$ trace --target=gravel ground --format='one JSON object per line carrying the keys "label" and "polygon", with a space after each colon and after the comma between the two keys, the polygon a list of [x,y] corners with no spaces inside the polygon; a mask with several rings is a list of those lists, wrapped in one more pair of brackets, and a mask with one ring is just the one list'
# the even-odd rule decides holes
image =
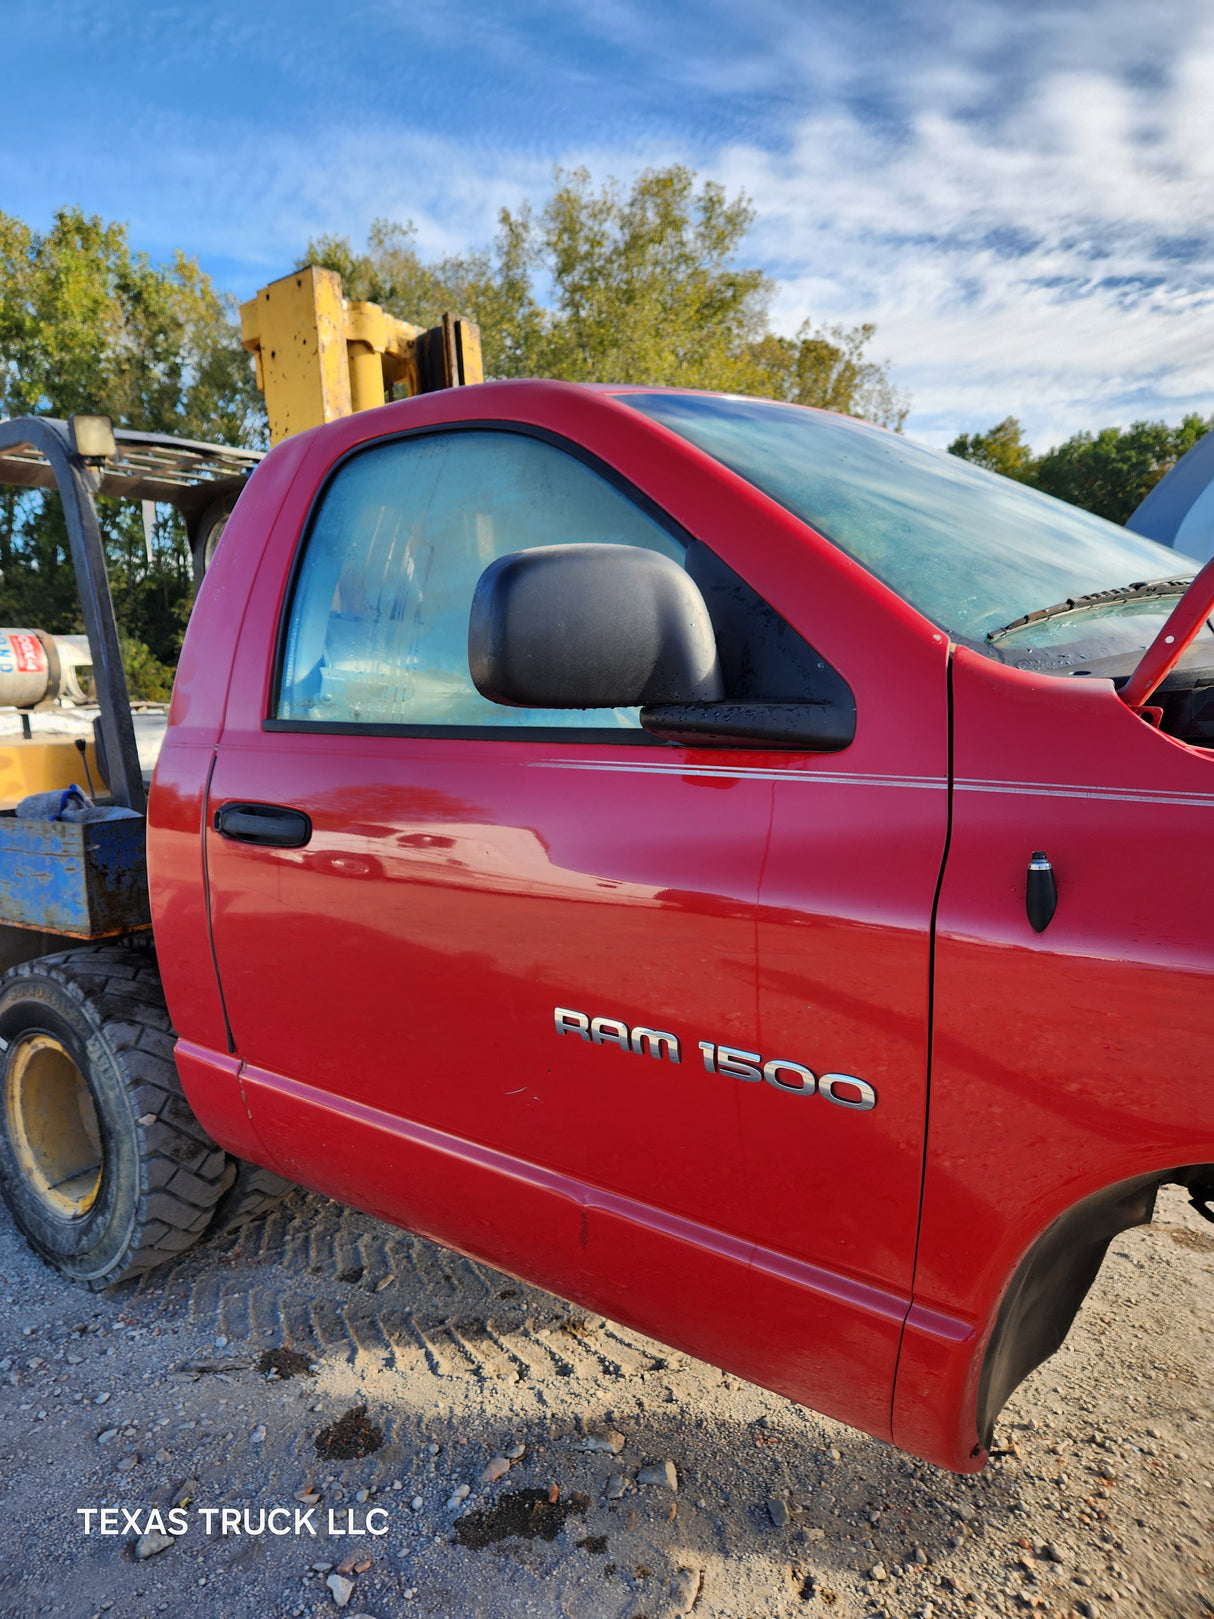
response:
{"label": "gravel ground", "polygon": [[[996,1456],[981,1477],[962,1481],[554,1298],[311,1195],[296,1194],[269,1218],[210,1241],[152,1277],[99,1296],[75,1290],[34,1259],[0,1213],[0,1616],[215,1616],[228,1619],[347,1615],[568,1619],[738,1619],[980,1616],[1035,1611],[1047,1616],[1214,1616],[1210,1320],[1214,1294],[1214,1230],[1169,1189],[1151,1227],[1119,1237],[1067,1345],[1017,1393],[998,1425]],[[101,1535],[103,1507],[124,1533]]]}

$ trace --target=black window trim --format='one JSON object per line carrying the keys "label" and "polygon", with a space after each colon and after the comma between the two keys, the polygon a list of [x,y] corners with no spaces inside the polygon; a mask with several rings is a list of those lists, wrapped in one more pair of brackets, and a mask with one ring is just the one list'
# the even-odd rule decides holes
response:
{"label": "black window trim", "polygon": [[277,718],[288,630],[303,562],[312,537],[314,523],[333,481],[348,462],[383,445],[442,434],[492,431],[537,439],[571,455],[605,480],[686,549],[696,539],[668,513],[615,468],[578,443],[548,429],[531,424],[491,419],[426,425],[387,434],[352,447],[333,463],[312,499],[301,528],[279,613],[268,714],[261,719],[261,731],[333,735],[512,742],[564,741],[576,744],[601,743],[670,749],[680,745],[653,736],[639,728],[602,727],[515,726],[333,722]]}

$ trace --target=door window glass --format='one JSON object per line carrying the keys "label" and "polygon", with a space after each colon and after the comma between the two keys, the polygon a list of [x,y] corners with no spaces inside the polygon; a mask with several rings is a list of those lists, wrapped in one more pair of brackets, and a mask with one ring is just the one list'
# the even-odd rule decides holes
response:
{"label": "door window glass", "polygon": [[467,661],[468,622],[475,585],[489,562],[517,550],[574,542],[623,544],[653,549],[682,564],[685,549],[670,533],[586,464],[540,439],[496,430],[427,435],[381,444],[356,456],[337,471],[311,526],[291,603],[276,711],[278,720],[344,724],[637,728],[637,710],[532,710],[503,707],[482,697],[471,682]]}

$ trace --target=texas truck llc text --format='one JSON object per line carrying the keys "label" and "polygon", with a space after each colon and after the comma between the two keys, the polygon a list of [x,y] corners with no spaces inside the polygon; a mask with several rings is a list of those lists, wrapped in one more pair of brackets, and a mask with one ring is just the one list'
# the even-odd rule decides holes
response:
{"label": "texas truck llc text", "polygon": [[327,1519],[317,1520],[318,1507],[280,1506],[254,1509],[224,1506],[160,1509],[131,1509],[115,1507],[82,1507],[75,1510],[83,1522],[83,1533],[107,1536],[141,1535],[156,1532],[179,1538],[190,1532],[192,1518],[208,1536],[271,1534],[277,1536],[326,1534],[331,1538],[368,1535],[381,1536],[388,1531],[388,1512],[382,1508],[372,1508],[363,1513],[350,1509],[327,1508]]}

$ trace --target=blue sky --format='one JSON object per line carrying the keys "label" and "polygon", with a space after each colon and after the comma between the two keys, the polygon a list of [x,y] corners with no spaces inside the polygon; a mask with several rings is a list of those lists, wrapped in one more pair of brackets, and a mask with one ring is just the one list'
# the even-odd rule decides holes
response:
{"label": "blue sky", "polygon": [[43,226],[63,202],[128,222],[133,244],[160,259],[181,247],[240,297],[290,268],[309,237],[328,230],[361,239],[375,216],[414,221],[423,251],[457,250],[489,241],[499,207],[544,198],[554,165],[585,164],[598,180],[677,160],[752,196],[760,216],[743,254],[780,281],[774,323],[790,333],[803,320],[878,323],[876,349],[914,400],[908,431],[935,443],[1017,413],[1038,447],[1080,428],[1214,407],[1214,0],[955,0],[948,5],[832,0],[520,0],[348,0],[346,6],[226,0],[184,5],[147,0],[7,0],[0,80],[8,138],[0,155],[0,208]]}

